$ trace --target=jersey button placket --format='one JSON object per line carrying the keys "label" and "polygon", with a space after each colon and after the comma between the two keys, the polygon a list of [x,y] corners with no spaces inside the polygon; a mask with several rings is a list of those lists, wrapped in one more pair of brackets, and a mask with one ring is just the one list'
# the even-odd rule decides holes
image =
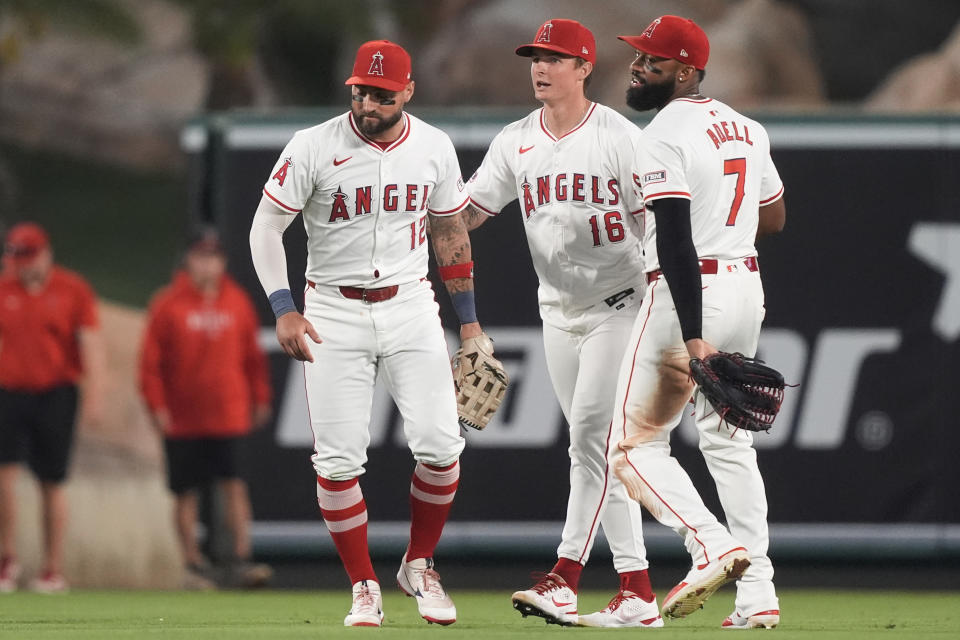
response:
{"label": "jersey button placket", "polygon": [[379,167],[379,183],[378,187],[379,199],[379,205],[376,210],[376,219],[373,232],[374,236],[373,250],[371,258],[372,272],[374,278],[379,279],[381,262],[379,251],[381,237],[381,233],[385,227],[381,216],[385,215],[384,209],[385,203],[385,199],[384,187],[389,183],[388,178],[389,178],[388,171],[389,159],[385,153],[380,152]]}

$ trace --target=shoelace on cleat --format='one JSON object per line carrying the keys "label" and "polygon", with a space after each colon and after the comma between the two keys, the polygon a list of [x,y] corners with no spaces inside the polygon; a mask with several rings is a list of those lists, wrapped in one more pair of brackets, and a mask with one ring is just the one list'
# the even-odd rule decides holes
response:
{"label": "shoelace on cleat", "polygon": [[537,583],[530,589],[540,595],[544,595],[549,592],[562,588],[563,587],[547,574],[536,572],[530,575],[532,579],[537,580]]}
{"label": "shoelace on cleat", "polygon": [[424,570],[414,570],[422,576],[422,592],[425,596],[428,593],[436,597],[441,598],[445,597],[445,593],[440,583],[439,575],[432,567]]}
{"label": "shoelace on cleat", "polygon": [[375,599],[369,588],[365,586],[360,589],[354,600],[355,605],[366,606],[375,606]]}

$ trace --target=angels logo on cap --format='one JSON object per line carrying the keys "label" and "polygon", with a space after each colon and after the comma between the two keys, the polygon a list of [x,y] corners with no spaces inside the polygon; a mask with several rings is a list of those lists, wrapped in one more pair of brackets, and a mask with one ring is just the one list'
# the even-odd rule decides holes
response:
{"label": "angels logo on cap", "polygon": [[542,27],[539,35],[536,42],[550,42],[550,33],[554,25],[550,22],[546,22]]}
{"label": "angels logo on cap", "polygon": [[379,50],[371,56],[371,63],[368,71],[368,75],[372,75],[383,76],[383,56]]}
{"label": "angels logo on cap", "polygon": [[652,38],[654,32],[661,22],[661,18],[657,18],[653,20],[643,32],[640,37]]}

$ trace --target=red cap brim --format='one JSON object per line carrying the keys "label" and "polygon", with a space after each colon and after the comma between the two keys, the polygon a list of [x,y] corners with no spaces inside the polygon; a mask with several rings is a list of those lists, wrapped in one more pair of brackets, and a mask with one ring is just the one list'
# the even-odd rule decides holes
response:
{"label": "red cap brim", "polygon": [[402,91],[407,87],[408,83],[399,82],[391,80],[378,76],[352,76],[345,81],[345,85],[359,85],[370,86],[393,91]]}
{"label": "red cap brim", "polygon": [[572,57],[581,57],[580,55],[570,50],[547,43],[541,43],[526,44],[519,47],[515,51],[516,54],[523,57],[533,57],[533,49],[541,49],[551,51]]}

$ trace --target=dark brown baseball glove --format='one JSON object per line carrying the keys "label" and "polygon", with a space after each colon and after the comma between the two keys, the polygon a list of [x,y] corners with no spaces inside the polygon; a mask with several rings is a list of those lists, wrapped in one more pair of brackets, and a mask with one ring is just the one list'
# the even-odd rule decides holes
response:
{"label": "dark brown baseball glove", "polygon": [[783,376],[776,370],[757,359],[744,356],[740,353],[716,352],[702,359],[692,358],[689,363],[691,377],[719,416],[732,427],[754,431],[768,431],[772,425],[783,401],[785,384]]}

